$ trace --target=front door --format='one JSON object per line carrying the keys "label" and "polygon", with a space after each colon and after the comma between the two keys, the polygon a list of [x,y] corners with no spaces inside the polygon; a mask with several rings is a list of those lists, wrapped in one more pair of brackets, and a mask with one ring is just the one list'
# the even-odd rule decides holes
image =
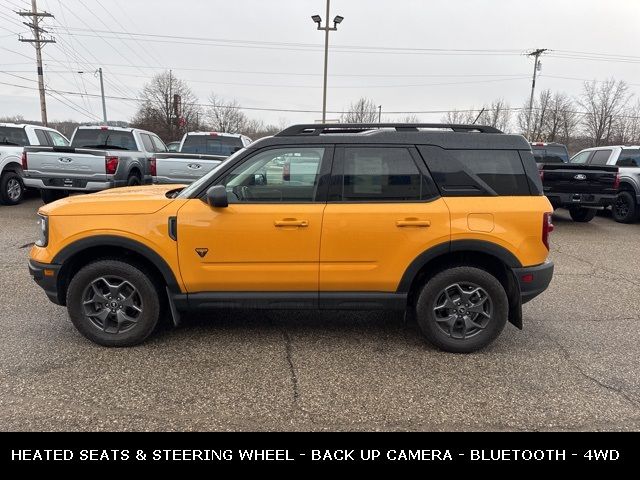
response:
{"label": "front door", "polygon": [[303,147],[283,147],[261,150],[246,159],[217,183],[226,187],[230,206],[223,208],[213,208],[201,199],[191,199],[178,211],[178,248],[181,275],[189,293],[233,291],[240,292],[318,292],[319,253],[323,211],[326,205],[326,193],[322,179],[329,172],[333,148],[321,146]]}
{"label": "front door", "polygon": [[413,147],[390,146],[362,147],[337,147],[328,205],[324,212],[320,260],[320,284],[321,300],[324,292],[395,292],[406,269],[419,254],[437,245],[448,246],[450,235],[450,220],[448,207],[439,195],[422,160]]}

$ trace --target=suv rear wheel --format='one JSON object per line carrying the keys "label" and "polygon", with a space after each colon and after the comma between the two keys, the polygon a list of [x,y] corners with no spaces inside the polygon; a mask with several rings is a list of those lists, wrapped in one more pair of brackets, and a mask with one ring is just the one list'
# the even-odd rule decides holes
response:
{"label": "suv rear wheel", "polygon": [[0,203],[7,205],[15,205],[21,202],[24,194],[24,186],[20,175],[12,171],[6,171],[0,178]]}
{"label": "suv rear wheel", "polygon": [[65,190],[55,190],[41,189],[40,194],[43,203],[48,204],[60,199],[65,198],[69,196],[69,192]]}
{"label": "suv rear wheel", "polygon": [[618,194],[612,206],[612,216],[616,222],[625,223],[631,223],[635,221],[637,216],[637,206],[635,197],[630,191],[620,191]]}
{"label": "suv rear wheel", "polygon": [[581,207],[570,207],[569,210],[570,215],[573,221],[578,222],[588,222],[592,220],[595,216],[598,210],[594,209]]}
{"label": "suv rear wheel", "polygon": [[157,325],[160,313],[160,300],[154,283],[148,274],[140,267],[116,260],[101,260],[86,266],[77,272],[71,281],[67,293],[67,306],[70,318],[75,327],[88,339],[103,346],[116,347],[132,346],[143,342],[153,331]]}
{"label": "suv rear wheel", "polygon": [[425,284],[417,299],[416,308],[417,322],[427,340],[439,348],[448,352],[461,353],[473,352],[490,344],[500,333],[504,327],[508,316],[508,301],[506,293],[500,282],[492,275],[486,271],[475,267],[454,267],[438,273]]}

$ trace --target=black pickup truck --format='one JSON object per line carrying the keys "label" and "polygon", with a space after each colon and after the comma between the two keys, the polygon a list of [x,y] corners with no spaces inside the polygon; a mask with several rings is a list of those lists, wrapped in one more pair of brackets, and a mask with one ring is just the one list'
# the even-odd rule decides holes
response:
{"label": "black pickup truck", "polygon": [[537,163],[543,184],[543,191],[551,203],[554,209],[561,208],[567,208],[573,220],[577,222],[589,222],[595,215],[597,210],[610,206],[616,198],[619,182],[618,166],[590,165],[575,164],[571,163]]}

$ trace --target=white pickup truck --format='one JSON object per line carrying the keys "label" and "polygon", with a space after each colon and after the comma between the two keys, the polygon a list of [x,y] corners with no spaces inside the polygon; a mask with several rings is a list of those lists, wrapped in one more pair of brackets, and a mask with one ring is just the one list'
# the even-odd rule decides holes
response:
{"label": "white pickup truck", "polygon": [[153,133],[139,129],[107,126],[81,126],[76,129],[72,137],[70,146],[38,147],[25,147],[25,153],[23,157],[23,168],[24,182],[26,186],[40,189],[42,199],[46,203],[68,196],[70,192],[92,192],[122,186],[131,186],[151,183],[156,167],[156,154],[166,152],[166,147],[160,138]]}
{"label": "white pickup truck", "polygon": [[0,123],[0,203],[7,205],[15,205],[21,202],[24,192],[24,185],[22,177],[23,168],[22,159],[24,146],[68,146],[70,141],[59,132],[50,128],[34,125],[7,123]]}
{"label": "white pickup truck", "polygon": [[232,154],[250,144],[252,140],[244,135],[227,133],[209,132],[188,132],[182,138],[178,152],[162,153],[156,155],[156,174],[153,178],[153,183],[162,184],[188,184],[198,179],[210,171]]}

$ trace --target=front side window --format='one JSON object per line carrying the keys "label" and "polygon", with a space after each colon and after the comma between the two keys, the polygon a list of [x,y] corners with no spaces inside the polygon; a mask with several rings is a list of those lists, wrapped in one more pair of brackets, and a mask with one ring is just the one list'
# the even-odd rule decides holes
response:
{"label": "front side window", "polygon": [[151,136],[151,138],[153,145],[153,152],[158,153],[163,152],[167,152],[167,148],[162,140],[159,138],[155,136]]}
{"label": "front side window", "polygon": [[325,153],[325,147],[294,147],[274,149],[260,152],[249,158],[235,168],[218,183],[226,187],[230,203],[302,203],[315,201],[319,179],[320,166]]}
{"label": "front side window", "polygon": [[405,148],[384,148],[353,147],[344,149],[342,192],[342,201],[418,201],[424,198],[424,184],[422,176],[409,151]]}
{"label": "front side window", "polygon": [[53,131],[47,131],[49,137],[50,137],[51,141],[54,146],[68,146],[69,144],[67,140],[67,139],[57,132]]}
{"label": "front side window", "polygon": [[570,158],[570,163],[573,164],[586,164],[586,163],[590,156],[593,152],[591,151],[587,151],[576,154],[574,157]]}

